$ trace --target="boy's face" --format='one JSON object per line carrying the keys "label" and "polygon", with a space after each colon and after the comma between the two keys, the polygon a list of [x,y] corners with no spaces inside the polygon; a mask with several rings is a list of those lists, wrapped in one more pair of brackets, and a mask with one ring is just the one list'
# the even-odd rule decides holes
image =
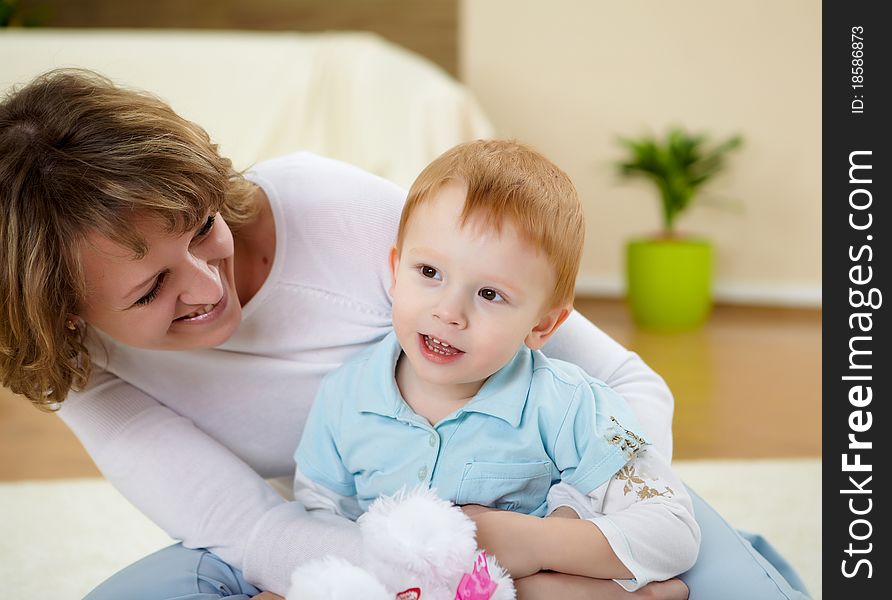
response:
{"label": "boy's face", "polygon": [[502,223],[501,232],[479,228],[471,221],[462,229],[458,223],[466,195],[465,186],[453,184],[443,187],[430,199],[415,210],[405,233],[401,255],[391,252],[393,323],[396,334],[414,373],[421,379],[435,384],[477,386],[508,362],[523,344],[538,350],[569,312],[569,307],[550,309],[546,304],[553,291],[555,275],[544,254],[537,254],[532,245],[522,239],[512,223]]}

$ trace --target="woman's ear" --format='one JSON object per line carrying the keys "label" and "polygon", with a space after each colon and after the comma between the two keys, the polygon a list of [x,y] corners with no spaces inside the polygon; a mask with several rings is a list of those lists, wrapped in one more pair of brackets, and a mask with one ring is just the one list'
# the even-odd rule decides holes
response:
{"label": "woman's ear", "polygon": [[389,262],[391,277],[391,284],[388,292],[391,297],[393,297],[396,280],[396,275],[399,265],[399,253],[395,245],[390,249],[389,258]]}
{"label": "woman's ear", "polygon": [[536,350],[541,349],[552,335],[569,316],[572,311],[572,306],[568,305],[554,308],[541,317],[541,318],[524,340],[525,345],[531,349]]}
{"label": "woman's ear", "polygon": [[73,331],[78,329],[83,323],[83,320],[79,316],[72,314],[68,314],[66,318],[65,324],[66,328]]}

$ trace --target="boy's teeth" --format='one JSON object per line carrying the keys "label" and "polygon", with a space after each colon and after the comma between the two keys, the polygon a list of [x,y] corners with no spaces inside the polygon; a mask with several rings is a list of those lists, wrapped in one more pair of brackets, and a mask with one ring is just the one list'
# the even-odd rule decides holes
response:
{"label": "boy's teeth", "polygon": [[436,339],[431,336],[425,335],[424,337],[427,348],[433,352],[446,356],[450,356],[458,352],[454,347],[447,343]]}

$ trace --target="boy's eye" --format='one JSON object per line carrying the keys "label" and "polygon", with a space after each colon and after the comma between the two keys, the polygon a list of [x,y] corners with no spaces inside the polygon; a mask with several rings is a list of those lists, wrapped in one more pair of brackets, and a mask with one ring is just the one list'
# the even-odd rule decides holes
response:
{"label": "boy's eye", "polygon": [[478,295],[484,299],[491,302],[497,302],[504,301],[504,299],[499,292],[491,288],[483,288],[478,291]]}
{"label": "boy's eye", "polygon": [[437,280],[440,280],[441,278],[439,271],[435,268],[428,265],[421,265],[419,269],[420,272],[424,277]]}

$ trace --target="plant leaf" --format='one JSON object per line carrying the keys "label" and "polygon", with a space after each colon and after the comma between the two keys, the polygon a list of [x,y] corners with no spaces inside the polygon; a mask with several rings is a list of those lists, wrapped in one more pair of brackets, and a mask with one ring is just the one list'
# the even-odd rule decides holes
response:
{"label": "plant leaf", "polygon": [[668,233],[672,232],[676,218],[690,207],[700,188],[725,168],[725,158],[728,152],[742,145],[742,136],[735,135],[706,150],[707,138],[704,134],[692,134],[679,127],[672,127],[661,141],[650,135],[635,139],[621,137],[618,142],[626,149],[626,159],[616,163],[620,175],[627,178],[642,177],[653,182],[660,194],[664,226]]}

